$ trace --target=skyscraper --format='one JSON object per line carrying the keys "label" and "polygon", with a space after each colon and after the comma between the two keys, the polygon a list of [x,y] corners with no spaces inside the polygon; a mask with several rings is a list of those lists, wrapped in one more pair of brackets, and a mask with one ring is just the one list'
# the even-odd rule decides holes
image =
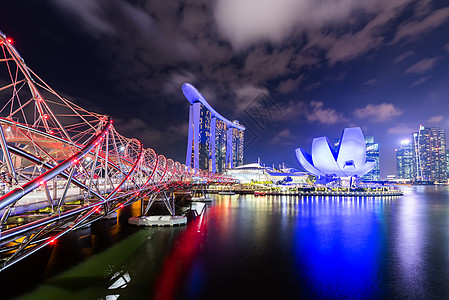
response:
{"label": "skyscraper", "polygon": [[420,125],[419,131],[414,133],[413,134],[413,140],[414,162],[415,170],[414,179],[420,181],[426,181],[443,182],[447,181],[447,168],[446,145],[446,137],[444,128],[431,127],[425,127]]}
{"label": "skyscraper", "polygon": [[225,172],[226,166],[226,154],[227,134],[226,123],[218,119],[216,120],[215,143],[215,148],[216,168],[216,172],[221,173]]}
{"label": "skyscraper", "polygon": [[430,146],[431,148],[431,177],[433,181],[440,182],[447,182],[447,169],[446,146],[446,137],[444,128],[431,128]]}
{"label": "skyscraper", "polygon": [[[211,118],[211,114],[207,108],[202,104],[200,103],[200,108],[199,131],[199,150],[198,148],[199,154],[199,168],[203,170],[207,170],[211,171],[210,168],[211,164],[209,151],[210,147],[210,140]],[[194,153],[191,154],[194,155]]]}
{"label": "skyscraper", "polygon": [[365,137],[366,149],[366,159],[369,160],[374,160],[375,162],[375,167],[369,172],[363,176],[362,175],[362,180],[371,181],[379,181],[380,179],[380,171],[379,150],[379,144],[374,142],[374,137],[372,136],[367,136]]}
{"label": "skyscraper", "polygon": [[396,149],[396,158],[397,174],[397,178],[402,179],[409,179],[409,180],[413,179],[414,174],[413,169],[414,169],[413,156],[413,145],[410,140],[406,140],[401,142],[401,147],[398,149]]}
{"label": "skyscraper", "polygon": [[447,167],[447,178],[449,178],[449,149],[446,149],[446,153],[447,161],[446,159]]}
{"label": "skyscraper", "polygon": [[[233,155],[233,166],[236,167],[243,165],[243,156],[244,136],[244,132],[235,128],[234,127],[232,131],[233,133],[232,139]],[[239,124],[238,120],[234,120],[233,123],[235,124]]]}

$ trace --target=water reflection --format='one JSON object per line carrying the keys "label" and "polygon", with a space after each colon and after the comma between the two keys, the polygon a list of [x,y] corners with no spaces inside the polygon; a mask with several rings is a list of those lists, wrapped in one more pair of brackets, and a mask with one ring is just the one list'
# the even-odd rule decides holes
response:
{"label": "water reflection", "polygon": [[383,199],[373,201],[369,199],[325,198],[319,197],[307,199],[301,208],[302,213],[293,230],[295,243],[294,252],[297,271],[307,278],[308,286],[313,290],[315,295],[321,297],[353,297],[357,295],[362,298],[370,297],[380,294],[378,274],[381,252],[384,242],[379,231],[379,220],[375,208],[381,203],[385,203]]}
{"label": "water reflection", "polygon": [[163,266],[157,279],[156,280],[154,299],[174,299],[177,294],[178,288],[184,281],[187,273],[190,271],[193,261],[199,253],[200,248],[204,240],[207,228],[206,227],[206,206],[203,204],[203,208],[198,211],[198,216],[189,223],[185,231],[177,238],[175,245],[164,260]]}
{"label": "water reflection", "polygon": [[427,242],[427,237],[426,232],[428,228],[427,218],[423,218],[424,214],[423,209],[419,204],[419,195],[414,193],[406,193],[407,205],[404,205],[401,210],[397,211],[397,217],[396,215],[397,224],[394,229],[396,238],[393,247],[393,254],[397,259],[398,265],[396,277],[397,279],[396,292],[400,294],[412,296],[414,298],[423,298],[426,296],[421,292],[426,280],[425,275],[426,270],[424,253]]}
{"label": "water reflection", "polygon": [[[53,251],[51,263],[53,269],[71,259],[86,260],[42,283],[36,291],[22,299],[46,298],[51,299],[149,299],[153,298],[174,299],[231,299],[249,295],[253,298],[265,298],[269,294],[275,294],[275,299],[336,298],[447,298],[449,291],[449,190],[445,187],[403,187],[406,194],[402,197],[371,198],[266,196],[266,197],[217,195],[205,213],[184,227],[172,228],[133,228],[134,232],[125,232],[131,228],[123,222],[91,228],[73,241],[61,241],[61,250]],[[72,251],[63,251],[70,243]]]}

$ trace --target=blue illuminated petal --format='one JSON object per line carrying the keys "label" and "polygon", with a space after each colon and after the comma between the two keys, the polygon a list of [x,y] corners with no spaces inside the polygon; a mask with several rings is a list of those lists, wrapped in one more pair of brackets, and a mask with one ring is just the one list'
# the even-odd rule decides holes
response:
{"label": "blue illuminated petal", "polygon": [[[363,169],[365,167],[366,157],[366,146],[363,134],[360,128],[356,127],[357,128],[345,128],[341,139],[337,161],[338,164],[344,171],[348,176],[353,176],[357,174],[359,169]],[[348,162],[352,162],[353,166],[352,170],[346,167],[348,164]]]}
{"label": "blue illuminated petal", "polygon": [[334,175],[339,177],[343,177],[347,176],[342,172],[335,159],[335,154],[331,146],[327,137],[320,137],[314,139],[312,143],[312,149],[311,153],[314,166],[319,170],[324,173],[330,175]]}
{"label": "blue illuminated petal", "polygon": [[294,151],[296,152],[296,156],[301,165],[309,172],[317,176],[325,176],[325,174],[321,172],[313,166],[312,158],[310,154],[308,154],[305,150],[301,148],[298,148]]}

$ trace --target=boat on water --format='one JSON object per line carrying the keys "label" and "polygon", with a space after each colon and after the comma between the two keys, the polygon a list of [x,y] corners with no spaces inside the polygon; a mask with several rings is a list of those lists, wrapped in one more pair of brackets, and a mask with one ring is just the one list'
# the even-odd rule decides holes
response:
{"label": "boat on water", "polygon": [[211,202],[212,200],[212,198],[204,196],[200,197],[192,197],[191,196],[190,201],[195,202]]}
{"label": "boat on water", "polygon": [[221,195],[235,195],[235,192],[231,191],[219,191],[218,194]]}
{"label": "boat on water", "polygon": [[255,197],[260,196],[264,196],[267,194],[265,192],[261,192],[255,191],[254,194],[254,196],[257,196]]}

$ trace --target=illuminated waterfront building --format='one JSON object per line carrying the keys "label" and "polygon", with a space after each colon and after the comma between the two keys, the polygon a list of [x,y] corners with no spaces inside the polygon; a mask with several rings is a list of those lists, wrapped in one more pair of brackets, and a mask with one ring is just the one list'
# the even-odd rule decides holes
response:
{"label": "illuminated waterfront building", "polygon": [[262,166],[258,163],[252,163],[250,164],[242,165],[231,170],[226,170],[225,174],[231,176],[236,179],[241,183],[262,182],[268,182],[277,183],[288,182],[288,184],[305,185],[307,184],[308,174],[305,172],[298,171],[293,169],[285,170],[274,170],[268,167]]}
{"label": "illuminated waterfront building", "polygon": [[366,143],[361,128],[357,127],[345,128],[342,135],[341,141],[337,141],[338,146],[334,148],[330,143],[327,137],[322,137],[314,138],[312,142],[311,155],[301,148],[297,148],[295,152],[298,160],[302,167],[312,174],[318,177],[317,183],[326,183],[339,178],[350,177],[359,178],[372,170],[375,166],[375,161],[366,159]]}
{"label": "illuminated waterfront building", "polygon": [[414,172],[413,153],[413,145],[410,140],[406,140],[401,142],[401,147],[398,149],[396,149],[396,155],[397,177],[399,179],[406,179],[410,180],[413,179]]}
{"label": "illuminated waterfront building", "polygon": [[243,165],[244,127],[237,121],[232,122],[226,119],[213,109],[196,88],[186,82],[182,87],[183,92],[187,99],[190,103],[188,141],[186,159],[186,165],[198,169],[206,170],[214,173],[217,172],[222,173],[227,167],[231,169],[238,166]]}
{"label": "illuminated waterfront building", "polygon": [[419,131],[414,133],[413,134],[413,148],[415,172],[414,179],[420,181],[447,182],[447,167],[446,144],[445,128],[431,127],[425,127],[420,125]]}
{"label": "illuminated waterfront building", "polygon": [[[366,160],[369,161],[374,161],[375,163],[373,168],[367,173],[361,177],[362,180],[369,181],[379,181],[380,179],[380,175],[379,152],[379,144],[374,142],[374,137],[372,136],[367,136],[363,139],[365,140],[366,150]],[[335,149],[339,149],[340,139],[334,139],[334,145]]]}

